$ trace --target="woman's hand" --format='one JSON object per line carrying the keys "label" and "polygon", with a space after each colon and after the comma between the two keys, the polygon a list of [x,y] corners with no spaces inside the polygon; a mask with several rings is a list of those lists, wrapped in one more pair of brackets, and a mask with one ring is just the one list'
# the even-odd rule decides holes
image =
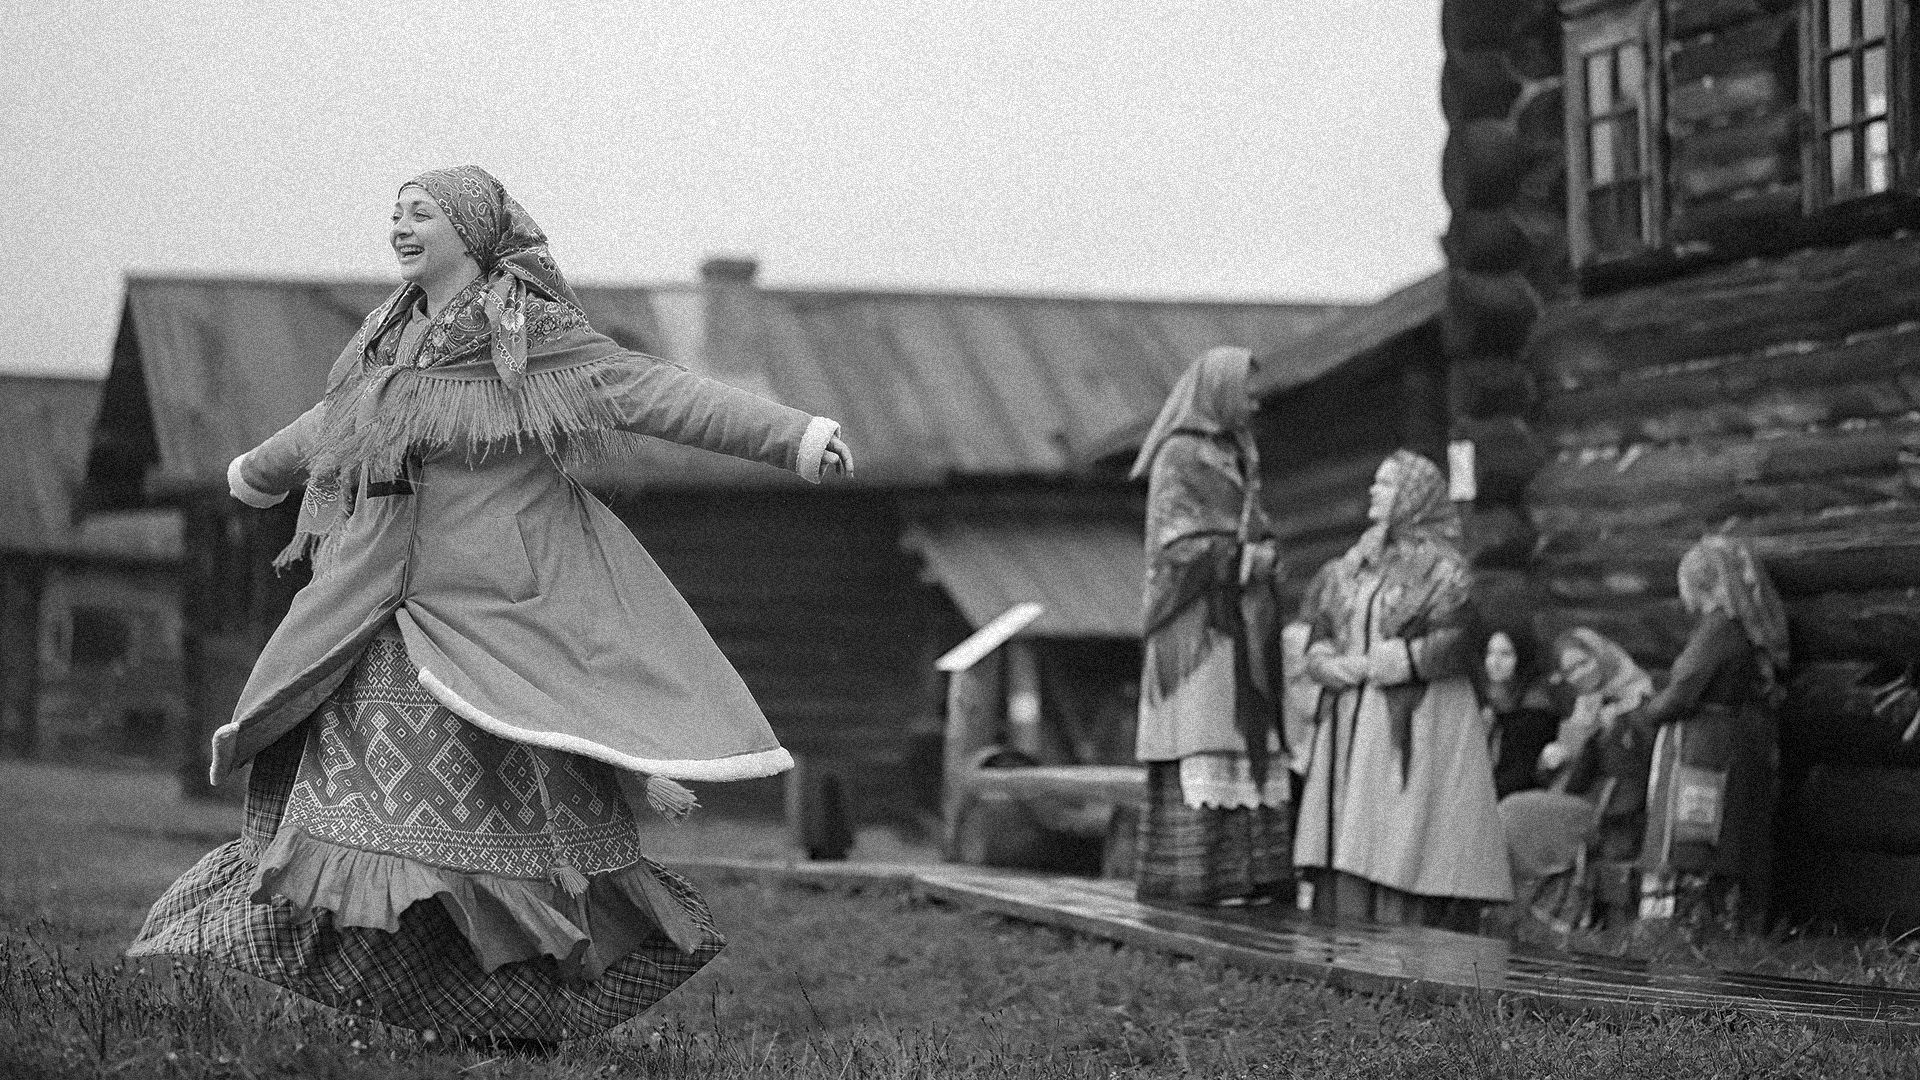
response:
{"label": "woman's hand", "polygon": [[1336,689],[1346,689],[1360,685],[1367,676],[1367,659],[1365,655],[1335,655],[1325,652],[1310,654],[1307,664],[1307,675],[1320,685]]}
{"label": "woman's hand", "polygon": [[1273,577],[1280,560],[1276,542],[1270,539],[1246,544],[1242,549],[1240,579],[1242,583]]}
{"label": "woman's hand", "polygon": [[1539,757],[1540,768],[1549,771],[1557,769],[1567,761],[1571,755],[1567,748],[1558,742],[1552,742],[1543,748]]}
{"label": "woman's hand", "polygon": [[1385,639],[1374,645],[1366,655],[1363,677],[1378,686],[1399,685],[1413,680],[1414,676],[1409,649],[1405,641],[1398,639]]}
{"label": "woman's hand", "polygon": [[853,473],[853,465],[850,449],[838,433],[830,437],[822,456],[822,475],[830,468],[836,473],[851,478]]}

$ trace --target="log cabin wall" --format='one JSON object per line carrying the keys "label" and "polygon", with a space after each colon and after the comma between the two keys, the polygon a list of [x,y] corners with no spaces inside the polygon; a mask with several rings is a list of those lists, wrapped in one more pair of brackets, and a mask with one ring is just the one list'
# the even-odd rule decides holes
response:
{"label": "log cabin wall", "polygon": [[1796,658],[1780,720],[1783,784],[1777,902],[1802,915],[1905,929],[1920,922],[1920,834],[1906,796],[1920,778],[1920,742],[1907,741],[1920,697],[1912,675],[1920,654],[1920,480],[1902,465],[1920,430],[1920,245],[1907,230],[1915,225],[1911,7],[1907,0],[1564,0],[1569,251],[1581,294],[1544,310],[1524,354],[1536,393],[1526,418],[1547,459],[1527,486],[1526,510],[1540,537],[1530,570],[1546,601],[1536,628],[1543,637],[1571,624],[1599,628],[1653,667],[1671,662],[1690,626],[1675,594],[1678,558],[1705,532],[1750,536],[1788,602]]}
{"label": "log cabin wall", "polygon": [[[1442,188],[1452,217],[1441,245],[1448,265],[1449,287],[1438,347],[1446,362],[1447,436],[1474,444],[1477,497],[1467,520],[1481,606],[1499,626],[1523,619],[1537,597],[1525,569],[1535,539],[1524,510],[1524,491],[1542,456],[1528,413],[1536,389],[1523,350],[1542,308],[1571,294],[1573,279],[1568,252],[1563,70],[1559,13],[1551,0],[1447,0],[1442,6],[1443,69],[1439,96],[1450,132],[1441,163]],[[1448,462],[1441,446],[1435,460]]]}

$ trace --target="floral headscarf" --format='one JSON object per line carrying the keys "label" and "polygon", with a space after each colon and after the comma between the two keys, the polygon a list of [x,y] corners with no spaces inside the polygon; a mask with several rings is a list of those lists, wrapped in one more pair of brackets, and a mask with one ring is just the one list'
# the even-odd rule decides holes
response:
{"label": "floral headscarf", "polygon": [[1377,563],[1391,547],[1436,544],[1457,548],[1462,535],[1458,511],[1450,499],[1446,478],[1435,464],[1423,456],[1404,449],[1395,451],[1382,465],[1383,479],[1394,487],[1395,494],[1384,521],[1376,522],[1344,556],[1353,565],[1363,566]]}
{"label": "floral headscarf", "polygon": [[1590,693],[1604,700],[1614,702],[1643,699],[1652,692],[1652,680],[1618,644],[1594,630],[1584,627],[1569,629],[1558,636],[1554,643],[1555,663],[1566,651],[1577,650],[1594,659],[1600,678],[1600,687]]}
{"label": "floral headscarf", "polygon": [[1764,568],[1744,541],[1721,535],[1709,535],[1700,540],[1681,560],[1677,581],[1684,606],[1696,615],[1715,610],[1737,622],[1760,655],[1763,670],[1770,681],[1778,682],[1786,670],[1790,657],[1788,625],[1782,601]]}
{"label": "floral headscarf", "polygon": [[[400,187],[418,187],[432,197],[481,269],[481,277],[436,316],[419,364],[433,366],[489,357],[509,391],[517,392],[525,382],[530,314],[538,316],[547,305],[560,305],[569,310],[554,315],[577,315],[584,325],[580,302],[549,253],[545,234],[534,220],[491,174],[478,166],[465,165],[425,172]],[[419,289],[409,284],[396,292],[361,343],[369,358],[392,359],[376,352],[383,341],[390,349],[397,336],[386,332],[406,318]]]}
{"label": "floral headscarf", "polygon": [[1131,468],[1128,478],[1137,479],[1147,474],[1157,453],[1171,436],[1180,431],[1212,436],[1243,433],[1249,420],[1248,382],[1252,364],[1250,350],[1224,346],[1209,350],[1188,367],[1170,391]]}

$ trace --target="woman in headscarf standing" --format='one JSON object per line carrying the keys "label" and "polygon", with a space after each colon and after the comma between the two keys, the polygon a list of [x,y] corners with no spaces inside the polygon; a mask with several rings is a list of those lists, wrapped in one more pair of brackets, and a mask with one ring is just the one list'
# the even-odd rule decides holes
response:
{"label": "woman in headscarf standing", "polygon": [[1149,802],[1139,828],[1137,892],[1142,900],[1232,904],[1264,901],[1291,879],[1287,810],[1289,787],[1279,732],[1278,672],[1269,665],[1277,611],[1273,587],[1278,565],[1268,521],[1259,503],[1259,456],[1248,424],[1255,404],[1249,397],[1250,354],[1242,348],[1216,348],[1192,365],[1172,390],[1132,468],[1132,477],[1148,476],[1143,674],[1135,756],[1148,765]]}
{"label": "woman in headscarf standing", "polygon": [[1642,918],[1681,917],[1693,922],[1731,925],[1766,908],[1771,880],[1771,830],[1778,779],[1777,703],[1790,656],[1785,610],[1770,578],[1746,543],[1726,536],[1706,536],[1682,558],[1677,576],[1681,601],[1697,621],[1663,688],[1644,708],[1637,722],[1657,730],[1646,833],[1641,854]]}
{"label": "woman in headscarf standing", "polygon": [[426,173],[401,187],[389,231],[404,282],[366,321],[332,367],[323,402],[229,466],[231,493],[252,506],[272,505],[305,483],[297,537],[282,559],[314,558],[314,575],[262,652],[231,721],[214,735],[213,781],[251,761],[243,837],[208,854],[157,901],[129,955],[197,954],[334,1007],[451,1039],[548,1043],[601,1032],[649,1008],[715,956],[724,943],[695,890],[640,852],[635,813],[684,814],[693,799],[676,781],[724,781],[771,775],[792,765],[750,695],[676,591],[618,518],[571,477],[569,466],[643,434],[743,457],[817,479],[827,466],[851,466],[836,425],[625,349],[593,332],[532,219],[485,170],[468,165]]}
{"label": "woman in headscarf standing", "polygon": [[1512,899],[1505,843],[1496,807],[1484,725],[1470,675],[1478,660],[1471,626],[1468,564],[1459,546],[1460,526],[1441,471],[1424,457],[1402,450],[1382,462],[1370,491],[1369,518],[1375,523],[1349,552],[1329,565],[1314,614],[1307,670],[1323,690],[1294,846],[1295,865],[1313,870],[1315,908],[1338,917],[1475,928],[1482,905]]}

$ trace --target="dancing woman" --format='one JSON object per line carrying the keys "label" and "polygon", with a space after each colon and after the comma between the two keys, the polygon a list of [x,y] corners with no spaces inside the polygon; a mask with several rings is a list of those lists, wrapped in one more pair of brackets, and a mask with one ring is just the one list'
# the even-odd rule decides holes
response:
{"label": "dancing woman", "polygon": [[1444,476],[1432,462],[1406,450],[1384,460],[1370,490],[1369,518],[1375,523],[1354,547],[1323,570],[1307,657],[1308,673],[1323,688],[1294,847],[1295,865],[1313,869],[1315,907],[1339,917],[1475,928],[1484,902],[1511,900],[1511,883],[1484,732],[1469,672],[1476,662],[1469,623],[1469,574]]}
{"label": "dancing woman", "polygon": [[730,781],[772,775],[792,765],[752,698],[685,603],[623,524],[568,473],[570,462],[603,455],[632,434],[659,437],[818,477],[852,464],[836,425],[622,348],[592,330],[533,220],[485,170],[468,165],[425,173],[400,188],[389,235],[405,282],[368,317],[330,370],[325,400],[229,467],[234,497],[264,507],[305,483],[297,538],[282,559],[314,558],[316,571],[259,657],[232,720],[214,735],[214,782],[251,761],[243,837],[208,854],[157,901],[129,955],[193,953],[344,1010],[451,1038],[550,1042],[601,1032],[647,1009],[712,959],[724,944],[695,890],[641,853],[634,815],[645,805],[675,816],[692,803],[679,781]]}

